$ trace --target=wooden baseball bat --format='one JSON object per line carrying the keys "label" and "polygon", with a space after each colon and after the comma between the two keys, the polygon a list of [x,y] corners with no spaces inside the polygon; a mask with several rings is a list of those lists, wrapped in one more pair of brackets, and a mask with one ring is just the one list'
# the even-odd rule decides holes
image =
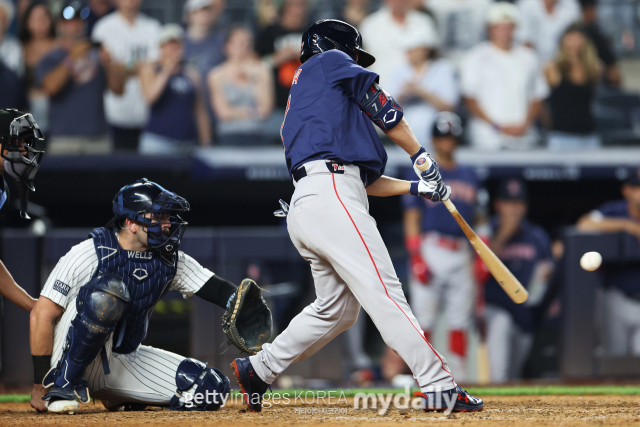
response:
{"label": "wooden baseball bat", "polygon": [[526,301],[528,297],[528,292],[496,255],[489,248],[477,235],[457,210],[451,199],[443,202],[462,230],[479,256],[486,265],[492,275],[507,294],[515,303],[520,304]]}
{"label": "wooden baseball bat", "polygon": [[[462,230],[479,256],[486,265],[490,272],[506,293],[515,303],[520,304],[526,301],[528,297],[528,292],[506,267],[502,262],[487,246],[477,235],[460,214],[450,199],[443,202]],[[416,167],[423,172],[429,169],[431,162],[430,158],[419,158],[416,162]]]}

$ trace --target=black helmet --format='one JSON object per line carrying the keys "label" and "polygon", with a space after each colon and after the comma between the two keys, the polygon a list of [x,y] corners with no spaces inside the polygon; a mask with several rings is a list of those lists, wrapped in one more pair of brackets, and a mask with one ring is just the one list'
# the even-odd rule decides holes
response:
{"label": "black helmet", "polygon": [[36,150],[36,143],[44,143],[44,136],[31,114],[12,109],[0,109],[0,142],[1,146],[0,155],[3,159],[5,172],[15,180],[20,196],[20,213],[23,218],[30,219],[27,213],[28,197],[28,190],[35,191],[33,181],[41,163],[44,152]]}
{"label": "black helmet", "polygon": [[[127,218],[140,222],[146,231],[148,244],[150,248],[159,252],[164,262],[170,265],[174,264],[177,252],[188,223],[182,219],[180,215],[190,210],[190,206],[187,200],[153,182],[144,178],[120,189],[113,201],[113,212],[115,216],[106,226],[116,226],[118,221]],[[162,230],[162,223],[157,219],[163,215],[168,215],[170,224],[169,234],[164,234]],[[156,218],[149,217],[145,214],[150,214]]]}
{"label": "black helmet", "polygon": [[333,19],[324,19],[316,22],[309,27],[305,32],[302,37],[300,61],[303,63],[313,55],[337,48],[339,50],[347,54],[362,67],[368,67],[375,62],[375,58],[370,54],[361,48],[362,40],[360,33],[356,28],[345,22]]}
{"label": "black helmet", "polygon": [[445,111],[439,113],[434,121],[432,129],[432,137],[438,137],[453,136],[457,138],[461,136],[463,130],[462,125],[462,121],[458,115],[454,113]]}

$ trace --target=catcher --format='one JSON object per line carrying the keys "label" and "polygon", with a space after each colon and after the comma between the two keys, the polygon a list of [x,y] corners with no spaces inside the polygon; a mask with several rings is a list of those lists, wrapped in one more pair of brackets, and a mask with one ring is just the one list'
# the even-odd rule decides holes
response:
{"label": "catcher", "polygon": [[253,355],[271,338],[271,314],[256,283],[246,278],[239,287],[217,276],[178,249],[187,224],[181,217],[191,208],[185,199],[153,182],[143,179],[120,189],[113,201],[114,218],[105,227],[93,229],[89,239],[73,247],[58,263],[49,277],[31,314],[30,340],[34,367],[34,383],[30,404],[38,411],[73,413],[79,409],[78,400],[86,404],[92,396],[100,399],[108,410],[139,409],[149,406],[166,406],[174,410],[216,410],[225,403],[229,390],[229,380],[218,369],[207,367],[205,363],[141,344],[146,335],[149,319],[156,304],[170,290],[178,290],[185,298],[196,295],[228,310],[223,317],[224,329],[233,344]]}

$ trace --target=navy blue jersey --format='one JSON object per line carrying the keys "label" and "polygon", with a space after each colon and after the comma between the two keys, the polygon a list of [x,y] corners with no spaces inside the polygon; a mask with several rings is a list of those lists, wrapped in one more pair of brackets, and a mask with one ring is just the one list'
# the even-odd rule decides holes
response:
{"label": "navy blue jersey", "polygon": [[[519,231],[514,234],[511,239],[507,241],[501,252],[497,254],[506,266],[520,282],[527,289],[534,273],[536,265],[541,261],[552,261],[550,238],[542,228],[524,219],[521,224]],[[497,305],[509,311],[520,328],[526,332],[531,332],[533,328],[533,319],[531,309],[525,306],[515,304],[499,285],[491,276],[485,286],[485,300],[487,304]],[[499,221],[495,216],[491,221],[491,225],[494,235],[497,231]]]}
{"label": "navy blue jersey", "polygon": [[[462,216],[469,224],[473,224],[479,182],[473,168],[466,166],[459,165],[452,169],[439,168],[445,184],[451,187],[451,199]],[[403,202],[405,209],[417,207],[422,209],[422,232],[435,231],[442,234],[457,237],[465,237],[464,233],[453,217],[442,203],[433,203],[425,198],[408,195],[404,195]],[[416,180],[417,176],[411,167],[405,174],[405,180]]]}
{"label": "navy blue jersey", "polygon": [[625,200],[620,200],[616,201],[607,202],[595,210],[599,212],[605,217],[616,218],[624,218],[631,219],[631,217],[628,208],[628,202]]}
{"label": "navy blue jersey", "polygon": [[[618,264],[603,269],[604,274],[603,277],[605,286],[613,286],[621,290],[629,296],[636,298],[640,298],[640,269],[637,265],[623,264]],[[596,210],[605,217],[611,218],[632,219],[628,209],[628,202],[625,200],[619,200],[617,201],[607,202]]]}
{"label": "navy blue jersey", "polygon": [[312,160],[331,159],[359,166],[366,175],[368,184],[372,183],[382,175],[386,166],[387,154],[370,120],[360,109],[358,103],[365,93],[378,78],[377,74],[358,65],[345,53],[338,50],[333,50],[314,55],[298,68],[293,79],[281,132],[288,169],[290,174],[303,164]]}

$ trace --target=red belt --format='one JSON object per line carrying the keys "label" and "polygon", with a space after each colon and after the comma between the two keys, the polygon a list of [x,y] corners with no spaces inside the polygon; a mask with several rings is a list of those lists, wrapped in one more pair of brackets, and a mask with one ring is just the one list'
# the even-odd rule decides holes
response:
{"label": "red belt", "polygon": [[453,251],[457,251],[459,250],[461,245],[459,240],[440,235],[440,236],[437,237],[437,245],[443,248]]}

